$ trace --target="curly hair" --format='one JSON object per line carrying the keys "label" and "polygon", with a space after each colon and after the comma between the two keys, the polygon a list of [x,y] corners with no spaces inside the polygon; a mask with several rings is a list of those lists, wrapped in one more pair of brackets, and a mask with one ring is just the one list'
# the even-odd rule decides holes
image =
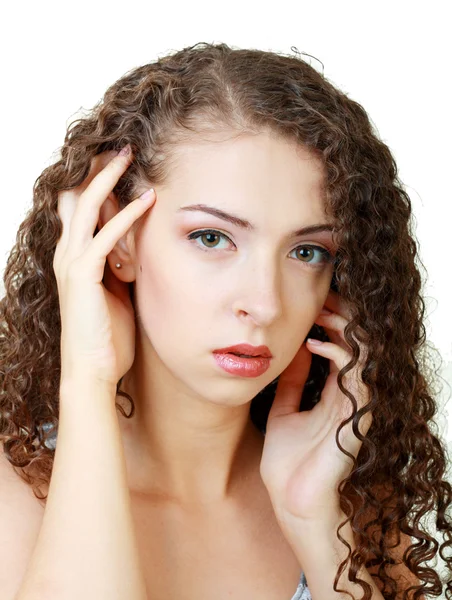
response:
{"label": "curly hair", "polygon": [[[114,188],[121,209],[136,197],[138,186],[164,184],[176,162],[178,145],[221,127],[240,134],[267,131],[300,144],[317,156],[325,167],[324,194],[327,215],[334,221],[338,247],[331,285],[350,305],[352,317],[344,335],[353,352],[353,360],[338,373],[338,386],[353,405],[353,426],[356,434],[362,414],[372,409],[373,421],[349,476],[339,485],[340,505],[359,543],[337,570],[334,590],[341,574],[350,560],[349,580],[356,582],[360,565],[375,567],[386,599],[394,599],[401,590],[386,570],[394,562],[390,556],[391,541],[402,533],[416,539],[403,556],[404,565],[423,583],[415,588],[415,599],[425,592],[438,597],[444,589],[438,572],[421,564],[439,553],[450,569],[452,561],[444,552],[452,546],[452,521],[447,512],[452,503],[452,486],[446,481],[447,452],[445,442],[434,432],[434,418],[438,411],[432,363],[423,323],[425,309],[417,246],[411,227],[412,204],[398,177],[397,167],[389,148],[379,138],[362,106],[332,85],[323,75],[299,57],[252,49],[234,49],[225,44],[198,43],[129,71],[109,88],[93,110],[69,124],[59,160],[44,170],[33,185],[33,205],[21,224],[4,273],[5,294],[0,305],[0,439],[9,462],[42,502],[41,486],[50,482],[54,453],[52,438],[58,427],[61,325],[56,281],[52,265],[56,246],[63,229],[57,210],[58,192],[78,187],[87,176],[92,158],[103,151],[118,150],[130,142],[135,159]],[[329,360],[313,354],[310,376],[300,400],[300,410],[310,410],[318,402],[329,371]],[[370,393],[371,403],[358,412],[356,400],[343,383],[343,376],[358,363],[360,340],[369,350],[361,376]],[[257,427],[264,431],[278,377],[252,398],[249,415]],[[436,529],[444,534],[441,546],[420,521],[436,510]],[[128,414],[117,404],[126,419],[134,415],[134,399],[120,390],[121,380],[117,384],[117,395],[127,397],[132,407]],[[328,341],[326,331],[315,323],[308,335]],[[370,585],[360,580],[365,600],[371,598]],[[452,599],[451,577],[446,585],[447,599]],[[379,524],[379,536],[371,536],[370,527]],[[372,508],[376,520],[362,521]]]}

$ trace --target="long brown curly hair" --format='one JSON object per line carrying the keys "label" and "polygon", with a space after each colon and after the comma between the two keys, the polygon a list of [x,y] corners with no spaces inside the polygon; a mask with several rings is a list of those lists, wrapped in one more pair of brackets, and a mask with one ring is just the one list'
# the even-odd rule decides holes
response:
{"label": "long brown curly hair", "polygon": [[[56,281],[52,265],[56,245],[63,230],[57,211],[58,192],[78,187],[88,174],[92,158],[103,151],[118,150],[130,142],[135,159],[115,187],[121,209],[136,197],[139,186],[163,184],[173,167],[178,144],[221,126],[239,133],[269,131],[289,140],[294,140],[320,158],[325,167],[325,200],[327,214],[334,222],[339,245],[331,285],[348,303],[353,314],[344,336],[353,351],[353,360],[338,374],[338,385],[354,405],[353,420],[355,433],[364,410],[372,410],[373,420],[350,475],[339,486],[341,506],[359,543],[355,551],[339,567],[334,586],[350,560],[349,580],[356,582],[359,566],[372,567],[386,599],[395,599],[401,588],[385,570],[393,563],[389,550],[394,537],[400,542],[400,532],[417,539],[404,554],[403,563],[423,584],[416,588],[415,599],[425,592],[437,597],[444,591],[440,575],[423,564],[439,553],[450,571],[452,560],[444,555],[452,545],[451,507],[452,487],[446,480],[447,452],[445,443],[433,432],[434,418],[438,411],[436,386],[423,324],[425,305],[422,297],[417,244],[411,229],[411,201],[398,178],[397,167],[389,148],[380,140],[362,106],[345,95],[301,57],[251,49],[233,49],[225,44],[199,43],[129,71],[107,90],[102,100],[86,115],[69,124],[60,159],[43,171],[34,184],[33,206],[20,226],[4,272],[5,295],[0,303],[0,436],[7,459],[42,503],[41,486],[50,482],[58,423],[61,325]],[[369,349],[362,376],[370,391],[371,404],[358,413],[356,400],[341,381],[359,359],[358,339]],[[313,354],[310,376],[300,400],[300,410],[309,410],[318,402],[329,371],[329,360]],[[264,431],[277,383],[277,378],[252,399],[249,413],[255,425]],[[440,545],[419,521],[436,511],[436,530],[442,532],[445,541]],[[314,324],[308,336],[329,340],[323,328]],[[135,413],[133,399],[120,390],[121,380],[116,389],[132,403],[128,414],[117,404],[124,417],[129,418]],[[365,600],[371,597],[370,585],[362,583]],[[446,583],[447,598],[452,599],[452,581]],[[371,535],[370,527],[378,523],[379,537]],[[364,520],[371,508],[376,520]]]}

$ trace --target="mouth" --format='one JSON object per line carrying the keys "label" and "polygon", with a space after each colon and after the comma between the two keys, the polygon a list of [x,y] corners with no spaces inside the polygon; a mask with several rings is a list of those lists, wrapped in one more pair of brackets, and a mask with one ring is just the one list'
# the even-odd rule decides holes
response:
{"label": "mouth", "polygon": [[213,353],[217,366],[232,375],[238,377],[253,378],[261,376],[270,368],[271,356],[264,356],[263,353],[268,351],[259,349],[259,354],[255,349],[251,355],[248,349],[246,353],[243,352],[243,348],[225,348],[223,349],[214,351]]}
{"label": "mouth", "polygon": [[244,358],[272,358],[272,354],[267,346],[253,346],[249,344],[243,343],[212,351],[219,354],[229,354]]}

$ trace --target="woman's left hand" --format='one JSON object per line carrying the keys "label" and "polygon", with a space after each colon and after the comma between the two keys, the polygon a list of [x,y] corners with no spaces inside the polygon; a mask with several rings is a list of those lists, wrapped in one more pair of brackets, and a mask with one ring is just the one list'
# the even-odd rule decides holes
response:
{"label": "woman's left hand", "polygon": [[[278,519],[285,523],[293,521],[314,523],[340,516],[338,485],[351,471],[353,463],[337,446],[335,437],[338,425],[352,414],[352,403],[340,390],[337,384],[337,374],[353,358],[351,347],[345,342],[344,330],[350,318],[347,307],[340,295],[331,290],[324,306],[332,311],[331,315],[318,317],[315,322],[324,327],[331,341],[319,345],[303,344],[294,359],[280,376],[273,404],[269,414],[260,468],[260,474],[267,489]],[[299,412],[301,396],[308,376],[312,358],[311,352],[326,357],[330,360],[330,370],[319,402],[309,411]],[[366,358],[365,348],[360,344],[360,355],[358,364],[346,374],[343,381],[346,387],[354,396],[358,404],[358,410],[369,402],[369,393],[361,378],[362,366]],[[362,443],[352,432],[352,420],[340,432],[339,443],[356,458]],[[365,437],[372,422],[372,415],[370,411],[360,419],[359,428],[361,434]]]}

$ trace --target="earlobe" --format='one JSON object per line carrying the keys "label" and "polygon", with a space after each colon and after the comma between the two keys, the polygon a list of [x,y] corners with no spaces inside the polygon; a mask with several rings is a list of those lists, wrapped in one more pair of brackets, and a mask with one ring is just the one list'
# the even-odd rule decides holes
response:
{"label": "earlobe", "polygon": [[131,268],[130,264],[128,264],[126,260],[123,260],[119,257],[117,251],[107,256],[107,260],[108,264],[110,270],[116,278],[123,282],[129,283],[135,280],[133,267]]}
{"label": "earlobe", "polygon": [[121,281],[129,283],[135,281],[136,277],[134,263],[126,240],[126,236],[122,236],[116,243],[111,252],[107,255],[107,259],[111,272]]}

